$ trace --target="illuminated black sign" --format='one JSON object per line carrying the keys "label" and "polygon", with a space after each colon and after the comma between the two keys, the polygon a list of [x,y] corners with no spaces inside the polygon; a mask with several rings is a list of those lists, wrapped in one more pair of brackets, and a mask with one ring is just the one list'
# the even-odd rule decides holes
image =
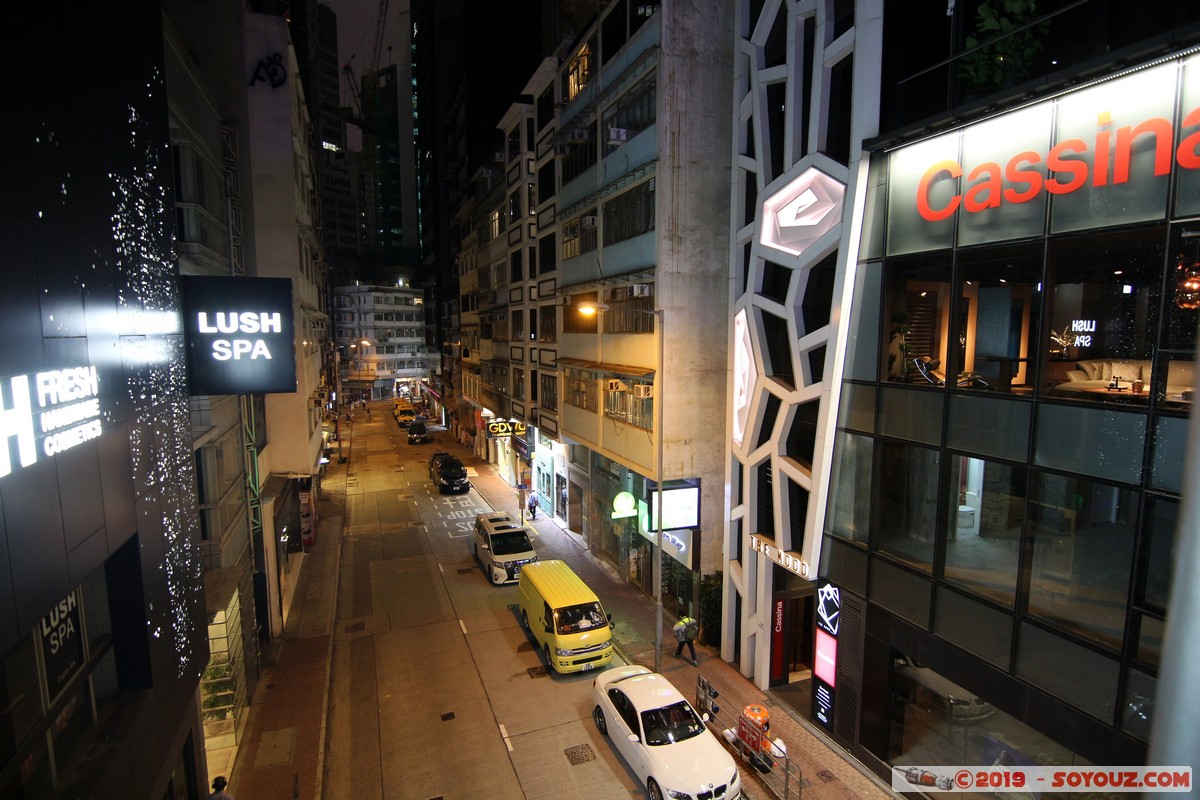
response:
{"label": "illuminated black sign", "polygon": [[292,306],[292,285],[289,279],[211,277],[183,276],[181,280],[191,393],[195,395],[265,393],[288,393],[296,391],[295,342]]}
{"label": "illuminated black sign", "polygon": [[827,729],[832,731],[835,688],[836,684],[838,635],[840,627],[840,588],[825,579],[817,581],[816,596],[816,626],[814,648],[812,715],[814,719]]}

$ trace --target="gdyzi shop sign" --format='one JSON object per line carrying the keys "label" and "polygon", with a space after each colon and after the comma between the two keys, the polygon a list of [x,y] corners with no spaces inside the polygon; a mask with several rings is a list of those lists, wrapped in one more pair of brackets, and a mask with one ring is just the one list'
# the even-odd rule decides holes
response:
{"label": "gdyzi shop sign", "polygon": [[296,391],[295,344],[292,302],[292,285],[290,279],[238,278],[185,276],[181,278],[190,388],[193,395],[267,393],[287,393]]}
{"label": "gdyzi shop sign", "polygon": [[503,438],[509,438],[515,435],[522,437],[526,435],[527,428],[524,422],[512,420],[490,420],[486,426],[486,437],[490,439]]}
{"label": "gdyzi shop sign", "polygon": [[1049,205],[1049,231],[1053,233],[1166,218],[1173,174],[1178,178],[1176,215],[1196,212],[1196,188],[1200,183],[1200,57],[1154,66],[997,116],[964,128],[895,150],[889,157],[888,212],[888,254],[897,254],[950,246],[984,243],[1044,234]]}
{"label": "gdyzi shop sign", "polygon": [[[0,451],[0,479],[17,469],[32,466],[42,455],[51,457],[102,435],[101,412],[99,398],[99,372],[95,366],[78,366],[13,377],[0,382],[0,438],[4,439]],[[13,464],[14,453],[17,464]]]}

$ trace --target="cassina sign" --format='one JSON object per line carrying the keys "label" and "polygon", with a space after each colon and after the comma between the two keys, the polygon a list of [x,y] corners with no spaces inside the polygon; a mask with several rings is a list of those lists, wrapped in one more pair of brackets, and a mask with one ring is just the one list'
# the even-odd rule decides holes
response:
{"label": "cassina sign", "polygon": [[887,250],[890,255],[1108,226],[1165,219],[1169,212],[1176,216],[1200,213],[1200,55],[1147,68],[897,149],[888,154]]}

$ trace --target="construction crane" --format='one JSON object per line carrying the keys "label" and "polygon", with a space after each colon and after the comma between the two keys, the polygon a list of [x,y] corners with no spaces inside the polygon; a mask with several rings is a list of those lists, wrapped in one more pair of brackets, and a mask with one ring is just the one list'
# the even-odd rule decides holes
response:
{"label": "construction crane", "polygon": [[[373,111],[374,99],[371,92],[367,92],[365,97],[360,92],[359,86],[351,65],[347,63],[342,65],[342,70],[347,79],[355,108],[347,116],[347,121],[358,126],[362,130],[366,131],[370,124],[369,119]],[[378,68],[382,50],[389,0],[379,0],[374,40],[370,58],[366,63],[364,77],[373,74]],[[374,83],[367,83],[369,88]]]}

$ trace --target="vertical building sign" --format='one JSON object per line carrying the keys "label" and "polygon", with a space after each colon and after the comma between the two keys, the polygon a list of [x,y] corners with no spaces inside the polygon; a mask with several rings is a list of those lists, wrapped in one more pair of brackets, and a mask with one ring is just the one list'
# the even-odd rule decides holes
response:
{"label": "vertical building sign", "polygon": [[785,646],[784,625],[784,599],[774,599],[771,622],[771,654],[770,681],[772,685],[783,682],[788,678],[785,672],[784,653]]}
{"label": "vertical building sign", "polygon": [[815,655],[813,674],[813,695],[812,710],[813,716],[824,728],[833,731],[833,720],[834,695],[836,683],[837,643],[840,621],[840,589],[825,579],[820,579],[817,586]]}

